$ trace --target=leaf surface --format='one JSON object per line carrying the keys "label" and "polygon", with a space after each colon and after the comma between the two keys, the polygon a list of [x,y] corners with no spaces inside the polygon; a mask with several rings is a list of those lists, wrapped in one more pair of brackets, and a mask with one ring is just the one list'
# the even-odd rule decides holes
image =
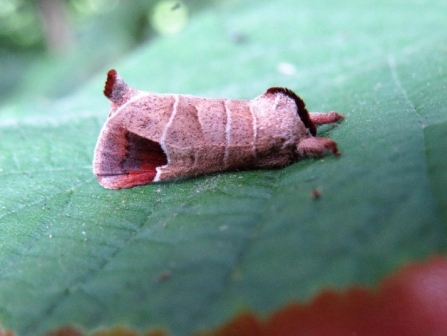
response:
{"label": "leaf surface", "polygon": [[[132,53],[120,63],[113,65],[130,85],[141,90],[246,99],[254,98],[270,86],[287,86],[299,94],[313,111],[336,110],[346,115],[346,120],[336,127],[319,129],[320,135],[330,137],[338,143],[343,156],[303,161],[280,170],[232,172],[117,191],[101,189],[90,171],[95,141],[107,114],[108,102],[101,95],[105,73],[68,98],[51,104],[30,100],[1,108],[0,114],[0,321],[6,328],[15,330],[21,335],[35,335],[66,324],[77,324],[89,329],[125,323],[141,330],[162,325],[179,336],[217,325],[245,308],[264,314],[291,300],[308,300],[327,287],[343,288],[356,283],[371,285],[404,263],[446,250],[446,191],[447,97],[447,56],[445,22],[447,7],[443,1],[431,1],[429,6],[419,1],[391,1],[343,2],[339,0],[311,2],[286,0],[278,1],[239,1],[221,4],[194,17],[185,31],[175,37],[160,39]],[[317,201],[310,196],[315,188],[322,194]]]}

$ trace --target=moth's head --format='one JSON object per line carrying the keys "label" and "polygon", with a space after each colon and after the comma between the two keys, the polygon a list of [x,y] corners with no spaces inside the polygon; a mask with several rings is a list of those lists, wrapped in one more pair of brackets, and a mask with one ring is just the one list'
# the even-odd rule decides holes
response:
{"label": "moth's head", "polygon": [[286,88],[280,87],[272,87],[267,90],[265,94],[269,94],[276,95],[281,94],[286,96],[292,99],[295,103],[298,115],[301,120],[310,133],[314,136],[316,135],[316,127],[310,118],[309,113],[306,108],[303,100],[291,90]]}

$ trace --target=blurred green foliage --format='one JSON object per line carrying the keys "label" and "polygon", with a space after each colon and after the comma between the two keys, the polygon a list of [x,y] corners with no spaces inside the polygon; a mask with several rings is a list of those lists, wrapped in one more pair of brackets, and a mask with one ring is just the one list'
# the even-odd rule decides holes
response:
{"label": "blurred green foliage", "polygon": [[[152,23],[153,12],[161,0],[136,0],[132,1],[114,0],[0,0],[0,106],[2,101],[33,96],[42,96],[48,98],[60,97],[72,91],[88,78],[106,65],[158,34]],[[158,21],[163,20],[172,25],[176,24],[173,20],[180,20],[178,13],[183,13],[182,8],[186,8],[188,14],[192,15],[204,7],[215,4],[215,1],[197,0],[164,2],[171,6],[172,16],[157,17]]]}

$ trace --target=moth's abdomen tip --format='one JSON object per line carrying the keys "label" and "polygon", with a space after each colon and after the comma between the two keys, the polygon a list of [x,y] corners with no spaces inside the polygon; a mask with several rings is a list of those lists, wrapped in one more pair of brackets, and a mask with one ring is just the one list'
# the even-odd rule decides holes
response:
{"label": "moth's abdomen tip", "polygon": [[112,70],[109,70],[107,74],[108,78],[112,77],[114,80],[118,74],[116,70],[114,69],[110,69]]}
{"label": "moth's abdomen tip", "polygon": [[118,75],[115,69],[112,69],[108,71],[107,75],[107,79],[105,85],[104,91],[103,91],[105,96],[110,99],[112,98],[117,76]]}
{"label": "moth's abdomen tip", "polygon": [[104,92],[103,90],[105,96],[114,103],[120,106],[130,99],[134,94],[134,90],[132,89],[125,83],[116,70],[112,69],[107,73],[107,79],[105,85]]}

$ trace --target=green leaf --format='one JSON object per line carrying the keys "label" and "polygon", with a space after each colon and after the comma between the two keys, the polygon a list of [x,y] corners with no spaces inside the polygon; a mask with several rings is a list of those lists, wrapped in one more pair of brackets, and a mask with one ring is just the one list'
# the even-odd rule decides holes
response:
{"label": "green leaf", "polygon": [[[7,328],[16,330],[20,335],[36,335],[65,324],[78,324],[90,329],[124,323],[143,330],[153,326],[161,326],[181,335],[218,324],[246,307],[264,314],[294,299],[307,300],[327,286],[343,288],[356,283],[373,284],[403,263],[446,251],[446,210],[447,78],[447,33],[443,29],[447,8],[443,1],[388,1],[344,2],[340,0],[322,1],[230,1],[193,17],[187,29],[175,37],[160,39],[132,53],[120,63],[113,65],[131,86],[142,90],[247,99],[257,96],[270,86],[288,86],[302,97],[311,111],[337,110],[347,116],[339,126],[319,130],[320,135],[331,137],[338,143],[343,156],[306,160],[279,170],[232,172],[117,191],[101,189],[90,171],[95,141],[107,114],[108,102],[101,95],[105,72],[70,97],[50,104],[40,101],[24,101],[0,110],[0,321]],[[322,198],[315,200],[310,196],[313,189],[319,189]],[[278,71],[285,62],[288,71]]]}

